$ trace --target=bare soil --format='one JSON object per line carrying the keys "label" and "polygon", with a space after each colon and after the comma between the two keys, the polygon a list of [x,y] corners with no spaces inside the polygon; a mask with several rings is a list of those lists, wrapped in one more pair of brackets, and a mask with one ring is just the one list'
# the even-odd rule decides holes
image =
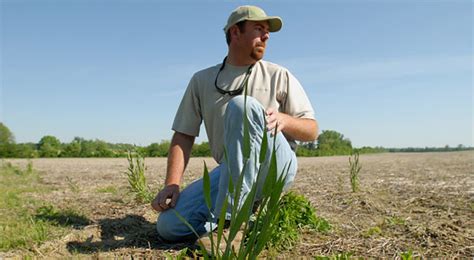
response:
{"label": "bare soil", "polygon": [[[398,258],[402,252],[413,251],[413,256],[452,258],[473,258],[474,252],[474,151],[442,153],[412,153],[361,155],[360,160],[362,167],[360,174],[361,191],[353,193],[350,186],[348,156],[309,158],[299,158],[299,171],[292,190],[305,195],[317,210],[317,214],[327,219],[333,227],[331,232],[324,234],[306,231],[298,245],[290,251],[280,252],[282,257],[330,255],[345,252],[357,257]],[[158,215],[148,205],[138,204],[129,192],[125,173],[128,164],[126,159],[32,159],[33,168],[39,172],[43,183],[51,188],[50,192],[30,195],[36,199],[49,202],[61,209],[73,208],[81,212],[90,220],[91,224],[74,230],[60,239],[46,242],[33,252],[18,250],[4,253],[0,253],[0,257],[19,257],[33,254],[39,257],[61,257],[74,256],[97,257],[117,257],[126,256],[159,258],[177,253],[181,245],[172,247],[158,243],[154,224]],[[146,174],[151,187],[156,191],[162,186],[166,167],[166,158],[147,158],[145,162],[147,166]],[[211,158],[192,158],[185,174],[185,185],[202,175],[204,160],[210,169],[217,165]],[[7,160],[26,168],[27,159]]]}

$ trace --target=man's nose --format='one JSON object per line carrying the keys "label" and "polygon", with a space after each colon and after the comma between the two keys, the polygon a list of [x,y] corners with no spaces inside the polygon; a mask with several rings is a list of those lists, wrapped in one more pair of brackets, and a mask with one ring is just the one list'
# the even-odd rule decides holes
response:
{"label": "man's nose", "polygon": [[261,37],[261,40],[264,42],[268,40],[270,36],[269,32],[265,32]]}

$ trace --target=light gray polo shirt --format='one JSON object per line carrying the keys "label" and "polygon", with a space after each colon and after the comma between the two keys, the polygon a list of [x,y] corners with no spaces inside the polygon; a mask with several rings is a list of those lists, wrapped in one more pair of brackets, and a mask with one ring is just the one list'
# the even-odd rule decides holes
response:
{"label": "light gray polo shirt", "polygon": [[[204,119],[205,127],[214,159],[219,163],[223,160],[224,146],[224,114],[228,102],[232,96],[222,94],[217,91],[214,83],[221,64],[202,70],[194,74],[190,81],[176,114],[172,128],[175,131],[192,136],[198,136],[201,123]],[[299,118],[314,119],[314,110],[303,88],[296,78],[285,68],[270,62],[260,60],[255,64],[249,77],[248,86],[248,95],[257,99],[265,109],[276,108],[280,112]],[[242,85],[249,66],[234,66],[227,63],[219,75],[218,86],[225,90],[236,90]],[[292,147],[296,147],[295,140],[288,140]]]}

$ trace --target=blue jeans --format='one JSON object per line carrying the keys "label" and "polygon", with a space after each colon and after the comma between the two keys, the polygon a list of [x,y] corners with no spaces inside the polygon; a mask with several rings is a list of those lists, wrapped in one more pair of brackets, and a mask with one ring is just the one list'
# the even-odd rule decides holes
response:
{"label": "blue jeans", "polygon": [[[233,183],[236,183],[244,166],[243,153],[243,126],[244,96],[237,96],[230,100],[225,112],[224,141],[229,161],[225,161],[210,172],[212,205],[211,214],[205,203],[203,193],[203,182],[202,178],[192,183],[181,192],[176,205],[175,210],[186,219],[200,236],[210,231],[208,223],[215,220],[213,216],[218,216],[224,201],[226,198],[231,206],[234,202],[228,192],[229,177],[233,177]],[[257,182],[257,199],[259,199],[259,194],[262,189],[265,176],[261,175],[261,179],[257,180],[259,166],[258,161],[263,133],[266,129],[266,124],[263,106],[255,99],[247,96],[247,116],[249,120],[249,128],[251,144],[251,151],[250,158],[243,173],[244,174],[241,200],[237,203],[241,206],[253,184]],[[268,170],[273,142],[275,142],[278,174],[282,174],[284,168],[289,166],[289,170],[285,180],[285,190],[289,188],[294,179],[297,169],[296,156],[283,134],[279,133],[274,137],[268,132],[268,146],[267,158],[261,167]],[[169,242],[181,242],[197,240],[196,235],[178,218],[172,210],[166,210],[159,215],[157,223],[157,231],[161,238]],[[230,220],[230,206],[229,206],[226,218]]]}

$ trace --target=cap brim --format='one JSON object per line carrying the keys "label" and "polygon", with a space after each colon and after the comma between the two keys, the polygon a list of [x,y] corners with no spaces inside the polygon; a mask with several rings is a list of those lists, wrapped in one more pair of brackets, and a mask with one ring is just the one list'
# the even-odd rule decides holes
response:
{"label": "cap brim", "polygon": [[239,20],[234,23],[223,28],[224,32],[228,32],[226,31],[232,26],[237,23],[245,20],[254,21],[268,21],[269,27],[269,31],[271,32],[275,32],[279,31],[282,27],[282,23],[283,23],[281,18],[277,16],[266,16],[268,17],[257,18],[253,18],[243,19]]}
{"label": "cap brim", "polygon": [[266,16],[268,17],[256,18],[251,18],[246,20],[255,21],[268,21],[269,27],[269,31],[271,32],[275,32],[279,31],[282,27],[282,23],[283,23],[281,18],[277,16]]}

